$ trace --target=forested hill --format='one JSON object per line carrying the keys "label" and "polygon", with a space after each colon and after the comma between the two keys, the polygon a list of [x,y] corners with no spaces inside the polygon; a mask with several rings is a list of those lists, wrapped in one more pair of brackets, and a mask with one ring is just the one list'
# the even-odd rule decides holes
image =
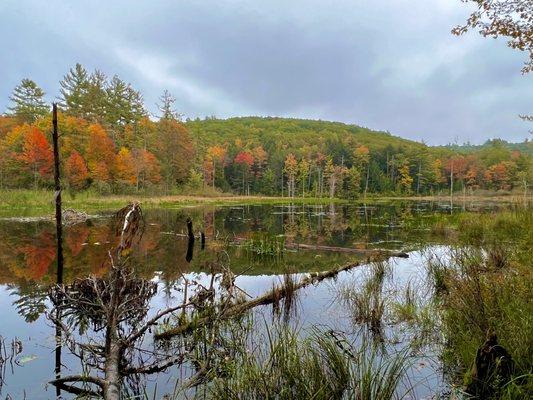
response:
{"label": "forested hill", "polygon": [[297,153],[309,151],[327,150],[336,159],[341,160],[342,155],[349,158],[353,149],[349,149],[342,145],[357,144],[362,144],[376,151],[383,151],[389,147],[422,150],[426,148],[424,144],[392,135],[388,132],[376,131],[358,126],[336,122],[290,118],[268,117],[236,117],[238,118],[220,119],[210,118],[202,120],[188,120],[186,124],[199,146],[219,144],[224,142],[251,141],[273,149],[280,145],[284,149]]}
{"label": "forested hill", "polygon": [[[324,189],[346,196],[362,191],[420,193],[448,189],[451,181],[454,180],[454,189],[471,188],[509,189],[523,184],[524,179],[530,179],[531,143],[527,142],[516,144],[498,140],[489,141],[481,146],[430,146],[383,132],[337,122],[271,117],[241,117],[225,119],[208,118],[187,121],[186,125],[194,142],[201,162],[206,155],[210,161],[217,158],[217,150],[235,162],[225,165],[225,180],[215,172],[217,185],[236,189],[240,184],[246,192],[248,187],[270,193],[281,192],[281,183],[285,177],[284,189],[291,194],[319,193],[324,194]],[[272,175],[273,183],[257,185],[256,177]],[[237,165],[249,163],[250,174],[239,174]],[[325,173],[327,182],[321,182]],[[205,168],[212,174],[208,164]]]}

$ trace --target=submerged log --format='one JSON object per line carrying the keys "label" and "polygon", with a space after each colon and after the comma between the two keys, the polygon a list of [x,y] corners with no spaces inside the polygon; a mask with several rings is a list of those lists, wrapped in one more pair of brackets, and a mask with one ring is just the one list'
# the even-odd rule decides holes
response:
{"label": "submerged log", "polygon": [[408,258],[409,256],[407,253],[399,251],[384,249],[362,249],[342,247],[329,246],[319,245],[313,245],[297,243],[286,243],[285,246],[287,249],[304,250],[327,251],[337,252],[350,253],[365,255],[377,255],[381,254],[386,255],[393,257]]}
{"label": "submerged log", "polygon": [[258,306],[271,304],[275,303],[284,298],[291,295],[296,291],[312,284],[316,284],[326,279],[334,277],[343,271],[347,271],[361,265],[372,262],[384,261],[391,257],[390,255],[377,255],[366,258],[366,260],[348,264],[328,271],[311,273],[298,283],[292,283],[273,288],[272,290],[263,295],[251,300],[232,305],[217,314],[200,318],[194,321],[177,326],[155,334],[155,340],[170,339],[175,336],[188,333],[200,326],[206,325],[215,320],[222,320],[237,316]]}
{"label": "submerged log", "polygon": [[[405,258],[409,257],[408,253],[396,250],[382,249],[370,249],[366,248],[362,249],[356,248],[331,246],[313,244],[296,243],[292,242],[290,243],[285,243],[284,247],[288,250],[299,250],[322,251],[326,251],[357,254],[363,256],[383,256]],[[249,239],[239,237],[235,237],[234,241],[237,245]]]}

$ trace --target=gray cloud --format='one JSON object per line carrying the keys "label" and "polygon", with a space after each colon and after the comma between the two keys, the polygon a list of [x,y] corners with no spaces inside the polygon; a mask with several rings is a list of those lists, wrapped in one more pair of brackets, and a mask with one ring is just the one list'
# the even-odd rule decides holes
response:
{"label": "gray cloud", "polygon": [[5,109],[10,91],[23,77],[33,77],[53,99],[58,93],[58,80],[77,61],[90,69],[99,68],[109,75],[118,74],[143,92],[148,107],[153,111],[159,95],[166,87],[177,97],[180,110],[190,117],[213,115],[224,117],[243,115],[273,115],[335,120],[362,125],[434,144],[442,144],[454,140],[480,142],[496,136],[515,141],[527,138],[528,124],[518,119],[517,114],[531,112],[533,105],[531,76],[520,76],[520,70],[524,55],[507,48],[504,41],[484,39],[473,34],[458,38],[450,36],[451,27],[466,20],[468,9],[457,0],[298,1],[146,1],[80,2],[4,0],[0,7],[0,34],[4,39],[0,59],[0,108]]}

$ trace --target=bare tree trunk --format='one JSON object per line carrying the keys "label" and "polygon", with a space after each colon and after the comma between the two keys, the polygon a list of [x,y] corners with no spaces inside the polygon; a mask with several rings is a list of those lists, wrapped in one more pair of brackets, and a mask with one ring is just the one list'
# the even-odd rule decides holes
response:
{"label": "bare tree trunk", "polygon": [[281,196],[284,197],[284,174],[282,169],[281,178]]}
{"label": "bare tree trunk", "polygon": [[[55,198],[55,213],[56,229],[57,251],[57,285],[63,285],[63,259],[62,236],[62,205],[61,192],[59,151],[58,134],[57,105],[53,102],[53,111],[52,120],[53,128],[52,132],[54,163],[54,176]],[[55,368],[56,379],[60,378],[61,370],[61,347],[62,339],[61,330],[56,326]],[[58,312],[56,316],[59,320],[62,317],[58,307]],[[60,397],[60,388],[56,387],[56,394]],[[57,300],[61,303],[61,298]]]}
{"label": "bare tree trunk", "polygon": [[120,400],[120,391],[122,378],[119,369],[121,354],[121,347],[118,341],[116,329],[116,324],[110,322],[110,326],[108,326],[106,335],[108,343],[108,348],[106,352],[106,357],[104,370],[105,376],[105,381],[103,390],[104,398],[106,400]]}
{"label": "bare tree trunk", "polygon": [[214,159],[213,162],[213,176],[212,185],[213,189],[215,189],[215,185],[216,171],[216,163]]}
{"label": "bare tree trunk", "polygon": [[417,195],[419,195],[420,191],[420,183],[421,167],[421,161],[419,161],[418,169],[417,184]]}
{"label": "bare tree trunk", "polygon": [[[367,168],[366,179],[364,193],[364,198],[366,198],[368,188],[369,180],[369,163],[367,163]],[[357,192],[359,190],[358,188]]]}
{"label": "bare tree trunk", "polygon": [[523,185],[524,183],[524,206],[528,205],[527,204],[527,179],[524,178]]}
{"label": "bare tree trunk", "polygon": [[451,162],[450,175],[450,197],[453,197],[453,161]]}

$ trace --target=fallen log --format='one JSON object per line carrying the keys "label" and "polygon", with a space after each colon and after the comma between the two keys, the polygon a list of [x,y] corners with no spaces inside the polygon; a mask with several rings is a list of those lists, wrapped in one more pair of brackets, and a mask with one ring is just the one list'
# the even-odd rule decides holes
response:
{"label": "fallen log", "polygon": [[[409,257],[407,253],[400,251],[385,249],[370,249],[366,248],[362,249],[358,248],[342,247],[330,246],[314,244],[308,244],[291,242],[289,243],[285,243],[284,248],[290,250],[303,250],[322,251],[326,251],[357,254],[363,256],[383,256],[405,258]],[[249,239],[239,237],[235,237],[233,240],[235,244],[239,244]]]}
{"label": "fallen log", "polygon": [[363,255],[387,255],[392,257],[409,258],[408,254],[404,252],[385,249],[364,249],[341,247],[318,245],[313,245],[298,243],[286,243],[285,246],[287,249],[300,250],[330,251],[334,252],[353,253]]}
{"label": "fallen log", "polygon": [[394,256],[381,254],[369,257],[365,260],[352,263],[324,272],[315,272],[311,273],[305,277],[298,283],[287,284],[280,286],[274,288],[265,294],[254,299],[232,305],[217,314],[204,317],[177,326],[155,334],[155,340],[170,339],[175,336],[192,332],[195,328],[206,325],[215,320],[224,320],[241,314],[258,306],[272,304],[286,297],[296,291],[312,284],[316,284],[326,279],[334,277],[340,273],[371,262],[384,261]]}

